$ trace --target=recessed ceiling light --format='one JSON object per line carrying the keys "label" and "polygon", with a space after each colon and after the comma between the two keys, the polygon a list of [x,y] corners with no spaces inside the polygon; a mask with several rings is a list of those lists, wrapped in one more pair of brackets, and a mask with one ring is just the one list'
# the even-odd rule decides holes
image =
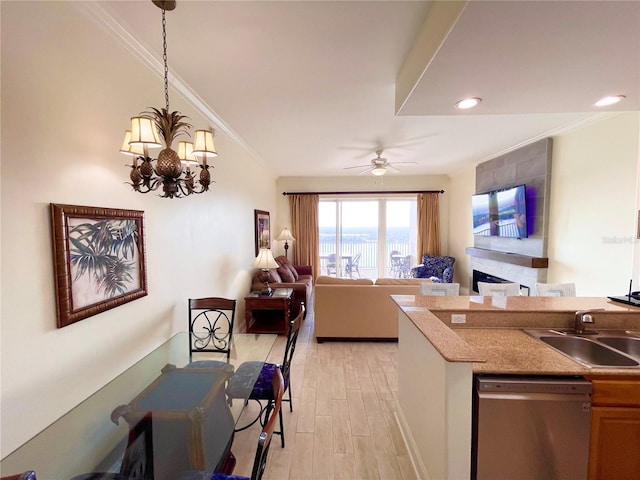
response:
{"label": "recessed ceiling light", "polygon": [[615,96],[609,96],[601,98],[600,100],[595,103],[595,106],[601,107],[605,106],[609,106],[617,103],[626,98],[625,95],[619,95]]}
{"label": "recessed ceiling light", "polygon": [[472,98],[466,98],[461,100],[456,103],[456,107],[459,109],[468,109],[472,108],[476,106],[481,102],[481,98],[474,97]]}

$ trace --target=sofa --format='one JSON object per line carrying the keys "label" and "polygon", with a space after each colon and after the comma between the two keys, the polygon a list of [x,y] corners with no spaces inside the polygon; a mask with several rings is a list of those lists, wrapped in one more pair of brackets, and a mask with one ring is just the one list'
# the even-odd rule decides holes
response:
{"label": "sofa", "polygon": [[428,279],[406,279],[382,278],[375,281],[368,279],[350,279],[321,276],[316,279],[314,290],[314,323],[316,340],[321,343],[327,340],[366,339],[398,340],[398,308],[390,295],[419,295],[420,283],[432,281]]}
{"label": "sofa", "polygon": [[[293,293],[294,311],[298,311],[300,304],[304,304],[307,309],[311,302],[311,297],[313,293],[313,289],[314,279],[312,266],[304,266],[292,265],[285,256],[279,256],[274,258],[280,267],[269,270],[269,284],[273,289],[278,288],[293,288]],[[252,282],[251,291],[258,291],[264,289],[264,272],[261,270],[257,270],[252,277]]]}

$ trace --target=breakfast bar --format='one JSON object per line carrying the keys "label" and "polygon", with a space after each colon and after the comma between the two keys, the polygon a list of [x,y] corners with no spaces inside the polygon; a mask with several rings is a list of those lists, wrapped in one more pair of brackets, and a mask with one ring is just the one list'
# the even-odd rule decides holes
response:
{"label": "breakfast bar", "polygon": [[398,420],[420,478],[459,479],[473,478],[472,444],[474,376],[481,375],[566,377],[596,379],[603,375],[619,377],[633,387],[640,378],[640,368],[588,367],[553,349],[527,333],[524,329],[573,329],[577,311],[592,310],[595,322],[590,328],[601,330],[617,329],[640,333],[640,309],[609,301],[605,298],[569,297],[488,297],[475,296],[441,297],[394,295],[393,299],[399,308],[399,403]]}

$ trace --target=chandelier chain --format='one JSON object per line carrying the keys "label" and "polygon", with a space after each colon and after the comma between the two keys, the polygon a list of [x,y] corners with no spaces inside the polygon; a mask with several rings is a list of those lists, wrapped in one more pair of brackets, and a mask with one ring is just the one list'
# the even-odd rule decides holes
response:
{"label": "chandelier chain", "polygon": [[168,81],[168,67],[167,46],[166,23],[165,9],[163,7],[162,12],[162,24],[163,46],[164,75],[164,83],[165,99],[166,109],[169,113],[169,104]]}

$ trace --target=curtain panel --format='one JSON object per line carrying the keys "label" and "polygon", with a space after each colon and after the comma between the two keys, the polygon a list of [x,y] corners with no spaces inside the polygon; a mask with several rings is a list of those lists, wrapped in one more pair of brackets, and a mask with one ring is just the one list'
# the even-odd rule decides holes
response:
{"label": "curtain panel", "polygon": [[315,194],[306,194],[302,195],[290,194],[289,200],[292,234],[297,239],[295,247],[293,250],[292,263],[295,265],[311,265],[313,268],[314,277],[318,277],[320,270],[319,241],[318,215],[319,195]]}
{"label": "curtain panel", "polygon": [[424,193],[417,196],[418,231],[417,238],[417,258],[421,261],[423,255],[441,255],[440,236],[439,193]]}

